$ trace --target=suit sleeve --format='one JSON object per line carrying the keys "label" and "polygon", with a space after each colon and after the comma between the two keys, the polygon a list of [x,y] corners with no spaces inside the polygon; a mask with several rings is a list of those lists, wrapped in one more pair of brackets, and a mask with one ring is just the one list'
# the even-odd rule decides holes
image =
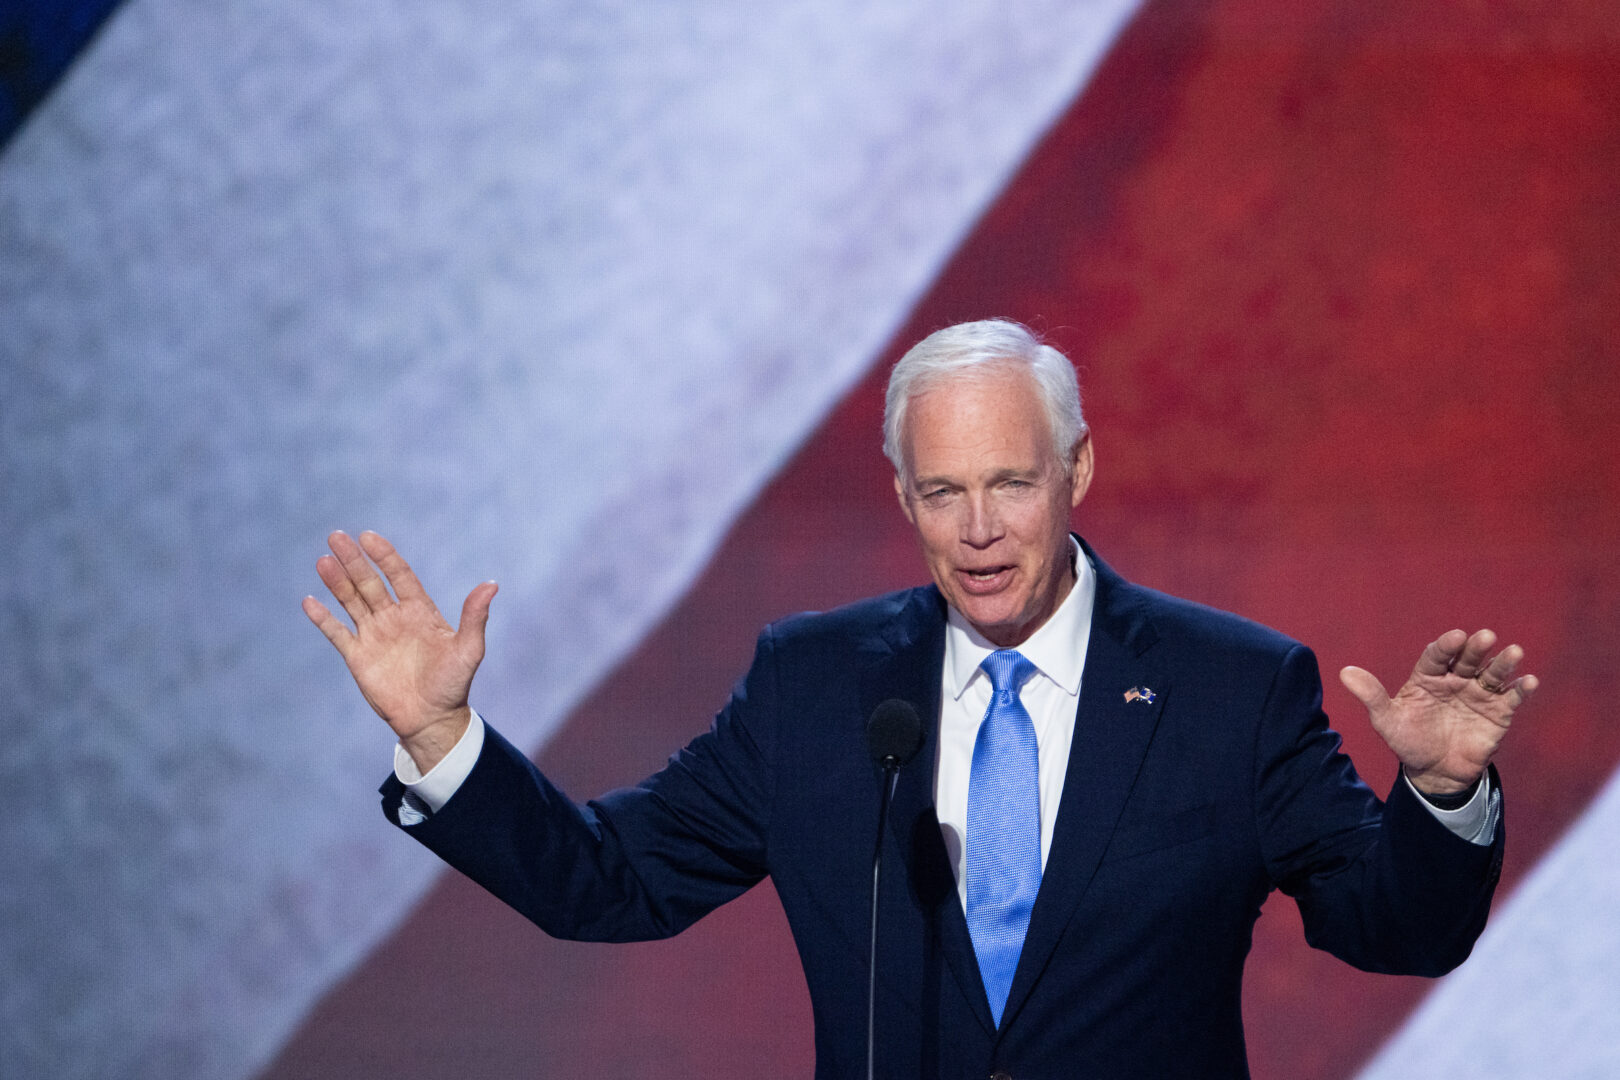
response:
{"label": "suit sleeve", "polygon": [[1256,809],[1263,855],[1273,882],[1299,904],[1307,940],[1363,970],[1438,977],[1463,962],[1483,928],[1503,858],[1503,825],[1499,822],[1490,845],[1474,844],[1453,834],[1420,804],[1417,797],[1398,778],[1386,803],[1378,800],[1361,782],[1321,709],[1321,686],[1314,655],[1297,645],[1285,657],[1276,674],[1258,732],[1255,759]]}
{"label": "suit sleeve", "polygon": [[[583,805],[573,803],[522,754],[490,726],[476,766],[458,791],[438,812],[405,830],[437,855],[553,936],[575,940],[636,941],[673,936],[714,908],[747,890],[767,873],[767,845],[772,797],[770,732],[775,721],[776,672],[769,627],[760,637],[753,664],[707,732],[674,755],[665,768],[636,787],[611,792]],[[397,825],[403,787],[392,774],[381,787],[385,814]]]}

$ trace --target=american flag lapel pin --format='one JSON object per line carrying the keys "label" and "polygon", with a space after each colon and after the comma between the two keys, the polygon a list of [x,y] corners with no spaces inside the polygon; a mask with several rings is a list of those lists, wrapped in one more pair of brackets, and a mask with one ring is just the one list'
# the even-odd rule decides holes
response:
{"label": "american flag lapel pin", "polygon": [[1124,692],[1124,699],[1126,703],[1139,701],[1149,704],[1153,702],[1156,696],[1154,691],[1150,688],[1143,686],[1132,688]]}

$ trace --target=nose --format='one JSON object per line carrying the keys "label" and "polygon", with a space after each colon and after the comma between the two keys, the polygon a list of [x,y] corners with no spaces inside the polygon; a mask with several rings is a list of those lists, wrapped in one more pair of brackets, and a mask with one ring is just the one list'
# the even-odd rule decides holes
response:
{"label": "nose", "polygon": [[965,515],[962,531],[962,540],[970,546],[979,549],[987,548],[1000,538],[1002,530],[991,499],[983,492],[975,492],[965,502]]}

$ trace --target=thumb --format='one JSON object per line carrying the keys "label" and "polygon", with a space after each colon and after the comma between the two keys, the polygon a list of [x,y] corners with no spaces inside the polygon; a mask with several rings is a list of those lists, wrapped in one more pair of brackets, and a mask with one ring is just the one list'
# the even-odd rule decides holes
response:
{"label": "thumb", "polygon": [[487,581],[472,589],[464,602],[456,636],[476,648],[476,655],[481,658],[484,650],[485,630],[488,620],[491,603],[498,590],[498,584],[493,581]]}
{"label": "thumb", "polygon": [[1388,708],[1390,699],[1382,683],[1373,675],[1364,669],[1354,666],[1345,666],[1339,673],[1340,680],[1347,690],[1359,700],[1373,717],[1378,717]]}

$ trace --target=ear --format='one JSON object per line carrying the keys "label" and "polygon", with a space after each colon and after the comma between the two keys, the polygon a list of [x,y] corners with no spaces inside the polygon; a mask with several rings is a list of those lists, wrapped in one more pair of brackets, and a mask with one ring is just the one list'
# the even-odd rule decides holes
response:
{"label": "ear", "polygon": [[916,522],[915,515],[907,497],[904,482],[897,472],[894,478],[894,486],[896,495],[901,508],[908,521],[915,527]]}
{"label": "ear", "polygon": [[1090,432],[1087,428],[1081,434],[1075,446],[1072,464],[1072,473],[1071,508],[1078,507],[1086,495],[1092,479],[1094,464],[1093,450]]}

